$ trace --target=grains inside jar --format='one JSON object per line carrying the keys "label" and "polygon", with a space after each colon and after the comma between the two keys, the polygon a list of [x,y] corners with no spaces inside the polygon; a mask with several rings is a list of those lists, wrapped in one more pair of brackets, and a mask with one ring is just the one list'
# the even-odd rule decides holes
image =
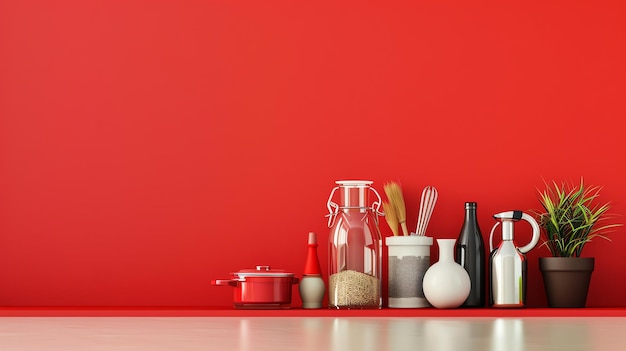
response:
{"label": "grains inside jar", "polygon": [[331,275],[329,279],[329,303],[332,307],[355,308],[380,308],[380,280],[368,274],[351,270],[346,270]]}

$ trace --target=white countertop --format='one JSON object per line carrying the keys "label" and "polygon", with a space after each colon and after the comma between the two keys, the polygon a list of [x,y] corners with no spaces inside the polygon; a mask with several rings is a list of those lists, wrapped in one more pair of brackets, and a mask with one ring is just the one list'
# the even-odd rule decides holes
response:
{"label": "white countertop", "polygon": [[326,317],[79,317],[1,317],[0,322],[0,351],[115,350],[186,351],[190,350],[253,351],[272,351],[291,350],[314,351],[451,350],[475,351],[494,350],[518,351],[525,350],[626,350],[626,317],[568,318],[530,317],[522,318],[436,318],[388,317],[378,318],[356,317],[340,318]]}

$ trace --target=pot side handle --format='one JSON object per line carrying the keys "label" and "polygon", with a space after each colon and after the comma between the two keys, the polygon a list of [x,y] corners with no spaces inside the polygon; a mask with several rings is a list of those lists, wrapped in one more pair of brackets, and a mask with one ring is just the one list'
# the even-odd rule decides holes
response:
{"label": "pot side handle", "polygon": [[300,279],[297,277],[293,277],[292,284],[296,284],[299,283]]}
{"label": "pot side handle", "polygon": [[234,286],[236,285],[236,281],[235,280],[227,279],[215,279],[217,280],[212,280],[212,285],[219,286]]}

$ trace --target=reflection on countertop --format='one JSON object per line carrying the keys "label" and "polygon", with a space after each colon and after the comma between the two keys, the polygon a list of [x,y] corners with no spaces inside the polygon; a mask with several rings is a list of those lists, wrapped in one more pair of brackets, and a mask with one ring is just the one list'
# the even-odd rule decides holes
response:
{"label": "reflection on countertop", "polygon": [[504,350],[511,351],[534,350],[591,350],[626,347],[626,317],[568,318],[530,317],[526,318],[423,318],[395,317],[377,318],[355,317],[345,318],[323,317],[153,317],[2,317],[0,321],[0,350],[7,351],[62,350],[178,350],[278,351],[282,350],[329,351],[434,350]]}

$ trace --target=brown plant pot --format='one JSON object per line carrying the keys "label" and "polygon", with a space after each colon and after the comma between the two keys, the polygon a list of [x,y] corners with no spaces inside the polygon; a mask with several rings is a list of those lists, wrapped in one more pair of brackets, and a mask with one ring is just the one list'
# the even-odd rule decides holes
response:
{"label": "brown plant pot", "polygon": [[580,308],[585,307],[591,276],[594,269],[594,258],[566,257],[543,257],[539,259],[539,267],[543,277],[545,290],[549,307],[566,308]]}

